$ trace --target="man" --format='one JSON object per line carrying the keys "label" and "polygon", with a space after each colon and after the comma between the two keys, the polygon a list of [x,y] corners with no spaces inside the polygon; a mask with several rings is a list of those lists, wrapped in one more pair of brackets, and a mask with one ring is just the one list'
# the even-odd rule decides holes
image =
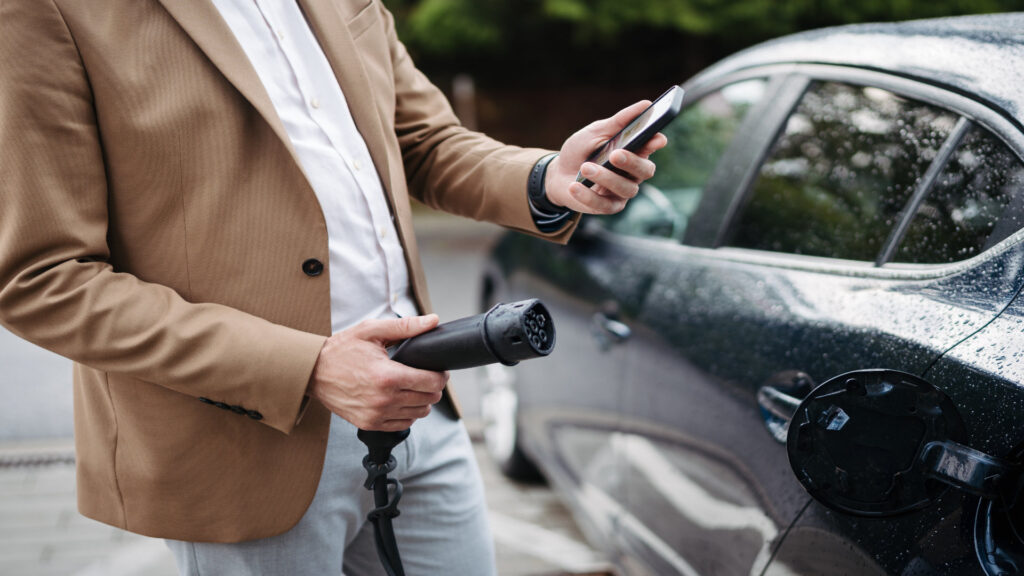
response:
{"label": "man", "polygon": [[[365,516],[370,505],[354,429],[398,430],[413,426],[413,437],[395,451],[406,490],[396,527],[408,574],[491,574],[494,567],[480,484],[445,374],[416,370],[389,361],[384,346],[435,327],[426,291],[410,220],[409,193],[434,207],[566,242],[578,212],[609,213],[619,210],[655,168],[645,156],[665,143],[661,136],[639,155],[617,152],[612,159],[629,177],[583,162],[587,154],[641,111],[641,102],[572,136],[553,160],[545,151],[507,147],[459,126],[442,95],[417,71],[395,35],[392,18],[378,0],[1,0],[0,5],[0,200],[0,320],[16,334],[75,360],[75,414],[79,508],[84,515],[134,532],[167,539],[184,574],[380,574]],[[596,188],[573,183],[580,167]]]}

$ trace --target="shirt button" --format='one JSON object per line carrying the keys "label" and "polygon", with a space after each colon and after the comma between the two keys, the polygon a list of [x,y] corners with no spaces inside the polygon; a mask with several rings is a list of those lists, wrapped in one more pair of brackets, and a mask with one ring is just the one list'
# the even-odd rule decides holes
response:
{"label": "shirt button", "polygon": [[391,300],[393,305],[397,304],[399,299],[399,295],[396,293],[397,294],[393,294]]}
{"label": "shirt button", "polygon": [[280,40],[284,40],[284,36],[285,38],[283,31],[279,30],[277,31],[277,35]]}
{"label": "shirt button", "polygon": [[352,160],[352,165],[355,171],[357,171],[361,170],[361,166],[362,166],[361,162],[357,159]]}
{"label": "shirt button", "polygon": [[319,99],[314,97],[310,100],[310,104],[312,108],[317,109],[319,109],[320,105]]}
{"label": "shirt button", "polygon": [[382,240],[386,239],[387,235],[387,228],[382,226],[379,230],[379,235],[381,240]]}
{"label": "shirt button", "polygon": [[323,263],[316,259],[311,258],[306,260],[302,263],[302,269],[305,274],[311,277],[319,276],[323,271],[324,268]]}

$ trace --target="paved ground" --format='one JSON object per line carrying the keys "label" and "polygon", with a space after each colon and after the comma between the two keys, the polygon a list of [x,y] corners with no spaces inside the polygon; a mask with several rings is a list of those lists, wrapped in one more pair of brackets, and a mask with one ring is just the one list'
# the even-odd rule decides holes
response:
{"label": "paved ground", "polygon": [[[175,574],[173,560],[161,541],[132,535],[83,518],[75,512],[74,473],[71,434],[70,367],[67,362],[19,340],[0,329],[0,576],[171,576]],[[605,573],[608,567],[599,555],[585,545],[568,514],[546,487],[517,485],[505,481],[476,444],[487,488],[492,527],[495,535],[500,575],[507,576],[538,576]],[[429,281],[438,314],[446,321],[476,312],[479,267],[496,231],[490,227],[428,215],[416,221]],[[453,374],[471,430],[478,429],[478,373],[470,371]]]}
{"label": "paved ground", "polygon": [[[87,519],[77,514],[75,506],[74,467],[70,461],[72,448],[67,440],[0,446],[0,574],[8,576],[176,576],[173,559],[162,541],[127,533]],[[492,527],[495,537],[500,574],[504,576],[528,576],[605,573],[608,567],[599,555],[582,543],[578,531],[562,507],[546,487],[517,485],[504,480],[482,452],[478,445],[477,451],[486,482]],[[31,459],[44,455],[52,459],[50,463],[14,465],[19,453]]]}

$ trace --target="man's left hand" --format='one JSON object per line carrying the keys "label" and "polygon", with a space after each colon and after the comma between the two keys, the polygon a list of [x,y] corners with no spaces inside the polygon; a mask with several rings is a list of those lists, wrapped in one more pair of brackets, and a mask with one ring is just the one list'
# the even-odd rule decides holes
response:
{"label": "man's left hand", "polygon": [[[667,138],[662,134],[655,135],[642,149],[635,153],[620,149],[612,153],[609,158],[612,165],[625,172],[625,176],[618,174],[607,168],[585,161],[588,156],[627,125],[650,105],[650,101],[640,101],[620,111],[612,117],[594,122],[571,136],[563,145],[558,156],[548,165],[545,180],[545,187],[549,201],[558,206],[563,206],[578,212],[596,214],[613,214],[623,209],[627,201],[637,194],[640,182],[654,176],[655,166],[647,157],[667,144]],[[584,177],[594,183],[591,189],[576,181],[577,176],[581,169]]]}

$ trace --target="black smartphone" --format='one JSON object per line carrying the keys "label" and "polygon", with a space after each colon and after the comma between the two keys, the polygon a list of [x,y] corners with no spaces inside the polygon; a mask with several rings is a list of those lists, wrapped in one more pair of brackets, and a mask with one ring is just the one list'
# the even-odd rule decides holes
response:
{"label": "black smartphone", "polygon": [[[641,148],[662,129],[672,121],[681,110],[684,91],[680,86],[673,86],[663,94],[624,128],[601,146],[587,158],[587,162],[591,162],[607,168],[619,174],[624,174],[621,170],[611,165],[610,156],[613,151],[620,149],[635,152]],[[577,175],[577,181],[589,187],[594,183],[583,177],[581,173]]]}

